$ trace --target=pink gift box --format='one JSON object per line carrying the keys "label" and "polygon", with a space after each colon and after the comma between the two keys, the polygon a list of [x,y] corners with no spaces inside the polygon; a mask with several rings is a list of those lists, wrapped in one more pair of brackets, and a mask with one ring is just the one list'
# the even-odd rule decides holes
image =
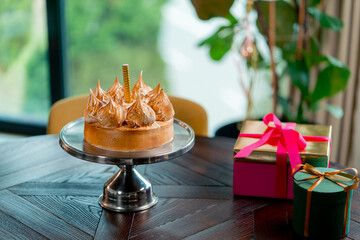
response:
{"label": "pink gift box", "polygon": [[[259,163],[243,162],[234,162],[233,185],[233,195],[244,195],[249,196],[268,197],[275,198],[276,186],[275,182],[276,172],[276,165],[274,164]],[[290,166],[288,166],[287,183],[287,199],[293,199],[293,183]]]}
{"label": "pink gift box", "polygon": [[[276,198],[276,192],[276,161],[276,156],[277,146],[266,144],[252,151],[248,157],[240,158],[234,158],[233,181],[233,195],[239,195]],[[300,158],[302,163],[308,163],[317,167],[328,167],[329,163],[330,149],[330,142],[308,142],[305,150],[300,152]],[[310,136],[331,137],[331,126],[322,125],[296,124],[295,130],[304,136]],[[263,134],[268,127],[261,121],[244,121],[240,134]],[[290,163],[288,158],[287,163],[287,175],[282,177],[284,184],[286,184],[286,199],[293,199],[293,179],[292,179]],[[239,137],[234,147],[234,156],[243,148],[259,140],[258,138],[243,137]]]}

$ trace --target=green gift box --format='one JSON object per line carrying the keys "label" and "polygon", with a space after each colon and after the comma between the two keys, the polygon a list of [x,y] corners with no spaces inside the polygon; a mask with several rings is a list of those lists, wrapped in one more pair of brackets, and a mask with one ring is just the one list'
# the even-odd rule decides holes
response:
{"label": "green gift box", "polygon": [[357,176],[357,172],[354,168],[356,175],[352,175],[344,173],[348,168],[342,170],[338,170],[330,168],[315,168],[308,164],[303,165],[299,165],[301,170],[295,173],[293,187],[294,194],[293,209],[293,228],[296,233],[303,236],[318,239],[336,239],[343,238],[349,231],[351,200],[353,189],[358,186],[359,180]]}

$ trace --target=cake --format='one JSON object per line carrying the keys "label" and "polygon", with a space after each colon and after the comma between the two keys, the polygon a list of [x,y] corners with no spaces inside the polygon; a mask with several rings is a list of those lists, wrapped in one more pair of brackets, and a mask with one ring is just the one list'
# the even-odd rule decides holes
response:
{"label": "cake", "polygon": [[85,141],[94,146],[105,149],[119,151],[140,151],[154,149],[172,141],[174,134],[173,123],[174,109],[168,97],[160,86],[160,84],[154,89],[145,84],[141,72],[139,78],[132,90],[130,97],[126,101],[126,88],[120,84],[117,78],[110,88],[105,92],[100,86],[99,80],[93,92],[90,88],[90,93],[87,104],[84,110],[84,122],[85,120],[84,135]]}

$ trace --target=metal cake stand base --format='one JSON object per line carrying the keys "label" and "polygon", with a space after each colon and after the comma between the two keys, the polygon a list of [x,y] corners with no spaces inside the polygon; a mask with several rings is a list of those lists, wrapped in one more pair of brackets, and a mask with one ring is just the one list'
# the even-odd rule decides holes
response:
{"label": "metal cake stand base", "polygon": [[134,166],[130,165],[122,165],[117,173],[107,180],[104,186],[103,194],[99,198],[99,203],[102,207],[112,211],[123,212],[128,212],[139,211],[147,209],[155,205],[158,201],[157,195],[153,192],[151,183],[147,180],[136,170]]}
{"label": "metal cake stand base", "polygon": [[158,201],[157,195],[153,192],[151,183],[135,169],[135,165],[149,164],[166,161],[179,156],[189,151],[194,146],[194,133],[190,126],[180,120],[174,119],[174,139],[169,143],[155,149],[145,151],[133,152],[123,152],[101,149],[88,144],[84,139],[83,133],[84,129],[84,120],[81,118],[66,125],[62,130],[60,134],[60,146],[68,153],[78,158],[88,161],[98,163],[116,165],[121,168],[118,172],[105,182],[104,186],[103,193],[99,198],[99,204],[104,208],[112,211],[121,212],[133,212],[147,209],[155,205]]}

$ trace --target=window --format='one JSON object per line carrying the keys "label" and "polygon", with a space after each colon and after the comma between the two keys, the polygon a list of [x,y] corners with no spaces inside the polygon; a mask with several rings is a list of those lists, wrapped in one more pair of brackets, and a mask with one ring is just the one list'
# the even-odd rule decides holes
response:
{"label": "window", "polygon": [[46,121],[50,104],[49,89],[49,80],[47,49],[47,33],[45,0],[39,0],[35,1],[21,0],[16,1],[6,0],[0,2],[0,99],[0,127],[0,131],[9,130],[15,132],[20,131],[23,133],[30,132],[20,126],[31,126],[34,133],[41,131],[46,125]]}

